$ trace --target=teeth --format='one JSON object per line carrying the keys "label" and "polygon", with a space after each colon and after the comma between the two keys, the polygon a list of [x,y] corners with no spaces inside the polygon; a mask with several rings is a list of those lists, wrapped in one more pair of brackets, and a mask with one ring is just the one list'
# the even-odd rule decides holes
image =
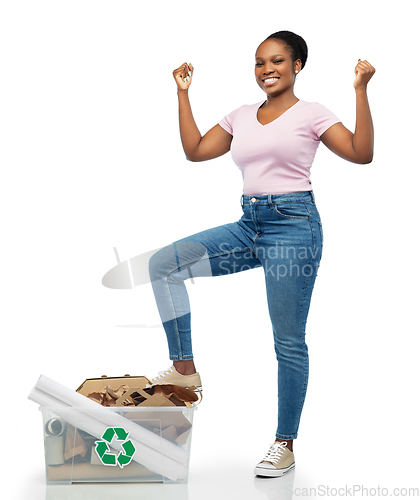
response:
{"label": "teeth", "polygon": [[278,79],[279,78],[276,78],[272,77],[274,78],[269,78],[264,80],[265,83],[272,83]]}

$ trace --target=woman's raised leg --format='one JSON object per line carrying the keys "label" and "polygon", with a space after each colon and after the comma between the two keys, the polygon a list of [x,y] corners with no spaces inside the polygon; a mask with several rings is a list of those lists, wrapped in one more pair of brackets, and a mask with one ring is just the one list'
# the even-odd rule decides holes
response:
{"label": "woman's raised leg", "polygon": [[[238,221],[203,231],[177,241],[161,249],[151,257],[149,264],[149,272],[154,294],[161,319],[168,341],[170,360],[175,361],[187,361],[193,359],[191,336],[191,316],[190,305],[187,291],[184,281],[189,278],[217,276],[234,273],[261,266],[260,262],[251,251],[253,243],[252,237],[244,231]],[[191,368],[193,365],[183,365]]]}

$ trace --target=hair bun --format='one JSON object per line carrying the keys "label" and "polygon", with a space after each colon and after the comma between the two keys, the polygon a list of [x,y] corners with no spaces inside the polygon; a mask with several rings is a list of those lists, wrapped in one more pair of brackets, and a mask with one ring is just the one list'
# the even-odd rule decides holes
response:
{"label": "hair bun", "polygon": [[288,31],[280,31],[270,35],[266,40],[274,38],[280,41],[286,45],[290,49],[293,61],[300,59],[302,64],[302,70],[305,65],[307,60],[308,54],[308,48],[306,43],[304,39],[300,36],[292,32]]}

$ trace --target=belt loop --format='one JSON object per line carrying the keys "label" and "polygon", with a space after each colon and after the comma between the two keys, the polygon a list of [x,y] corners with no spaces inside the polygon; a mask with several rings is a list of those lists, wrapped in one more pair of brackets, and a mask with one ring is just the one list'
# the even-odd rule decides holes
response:
{"label": "belt loop", "polygon": [[244,200],[244,196],[242,193],[241,198],[241,205],[242,209],[244,205],[243,198]]}
{"label": "belt loop", "polygon": [[272,196],[270,193],[268,196],[268,203],[270,208],[272,208],[273,205],[272,200]]}
{"label": "belt loop", "polygon": [[311,194],[312,201],[315,205],[315,197],[313,192],[312,189],[310,192]]}

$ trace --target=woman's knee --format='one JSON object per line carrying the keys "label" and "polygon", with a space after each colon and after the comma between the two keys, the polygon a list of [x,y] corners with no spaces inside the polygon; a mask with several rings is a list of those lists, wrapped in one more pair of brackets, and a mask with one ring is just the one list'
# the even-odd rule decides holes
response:
{"label": "woman's knee", "polygon": [[155,281],[163,278],[167,276],[169,268],[174,265],[174,260],[175,255],[172,244],[162,248],[155,253],[150,257],[148,266],[150,279],[151,281]]}
{"label": "woman's knee", "polygon": [[149,274],[151,281],[154,281],[168,278],[175,281],[182,281],[193,276],[213,276],[209,257],[207,253],[207,247],[200,242],[184,240],[180,240],[165,247],[157,251],[149,260]]}
{"label": "woman's knee", "polygon": [[300,332],[293,328],[288,330],[286,329],[274,336],[274,346],[276,354],[279,357],[283,356],[287,354],[293,355],[293,353],[301,353],[307,351],[307,346],[305,337],[305,333]]}

